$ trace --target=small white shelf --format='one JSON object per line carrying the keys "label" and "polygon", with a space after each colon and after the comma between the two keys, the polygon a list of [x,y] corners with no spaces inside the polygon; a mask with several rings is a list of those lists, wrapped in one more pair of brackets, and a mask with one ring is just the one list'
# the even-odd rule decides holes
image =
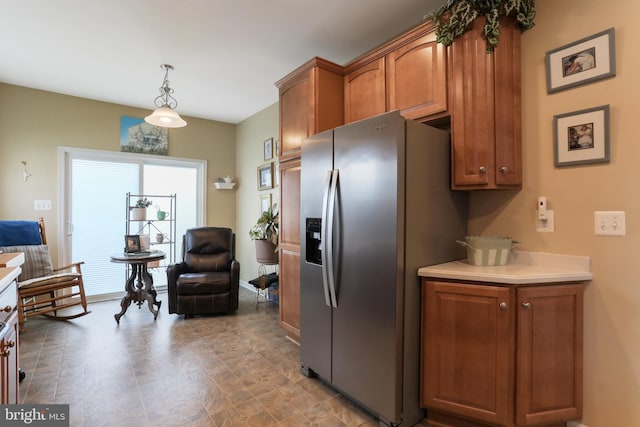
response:
{"label": "small white shelf", "polygon": [[214,185],[216,189],[229,190],[233,189],[236,184],[235,182],[228,182],[230,183],[224,182],[214,182],[213,185]]}

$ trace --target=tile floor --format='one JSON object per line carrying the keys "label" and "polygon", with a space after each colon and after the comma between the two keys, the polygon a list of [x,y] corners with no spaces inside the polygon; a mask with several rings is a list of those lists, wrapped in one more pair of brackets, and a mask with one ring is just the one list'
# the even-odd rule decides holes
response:
{"label": "tile floor", "polygon": [[374,419],[317,379],[308,379],[299,372],[299,347],[288,340],[279,325],[277,306],[271,303],[256,310],[254,293],[242,288],[238,313],[232,315],[186,318],[167,314],[166,295],[158,294],[163,303],[156,322],[146,307],[131,306],[117,325],[113,315],[121,310],[118,300],[90,304],[91,314],[71,321],[60,322],[38,317],[28,319],[20,344],[20,366],[27,374],[19,389],[21,403],[70,403],[70,425],[91,427],[194,426],[376,426]]}

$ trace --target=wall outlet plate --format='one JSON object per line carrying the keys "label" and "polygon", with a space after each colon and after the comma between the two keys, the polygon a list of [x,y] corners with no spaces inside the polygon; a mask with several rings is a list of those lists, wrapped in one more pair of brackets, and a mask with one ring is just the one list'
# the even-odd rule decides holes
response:
{"label": "wall outlet plate", "polygon": [[547,210],[547,219],[545,220],[539,219],[537,214],[536,217],[536,232],[554,232],[554,210]]}

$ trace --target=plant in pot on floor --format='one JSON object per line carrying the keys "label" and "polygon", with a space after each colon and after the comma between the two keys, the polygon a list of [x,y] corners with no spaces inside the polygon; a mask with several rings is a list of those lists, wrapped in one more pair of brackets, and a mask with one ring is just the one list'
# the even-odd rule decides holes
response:
{"label": "plant in pot on floor", "polygon": [[256,223],[249,231],[250,238],[255,241],[256,249],[256,258],[259,263],[264,264],[275,264],[279,261],[277,252],[279,231],[279,214],[277,211],[277,204],[274,204],[273,207],[268,209],[261,214]]}
{"label": "plant in pot on floor", "polygon": [[477,18],[484,17],[484,26],[482,30],[482,36],[487,42],[487,52],[492,52],[499,42],[501,17],[509,17],[515,20],[521,31],[528,30],[534,26],[535,10],[535,0],[448,0],[444,5],[426,15],[425,19],[431,20],[435,28],[436,40],[446,46],[450,45],[453,40],[465,32]]}
{"label": "plant in pot on floor", "polygon": [[137,200],[135,205],[130,208],[131,212],[130,219],[136,221],[142,221],[146,220],[146,209],[151,206],[152,202],[146,198]]}

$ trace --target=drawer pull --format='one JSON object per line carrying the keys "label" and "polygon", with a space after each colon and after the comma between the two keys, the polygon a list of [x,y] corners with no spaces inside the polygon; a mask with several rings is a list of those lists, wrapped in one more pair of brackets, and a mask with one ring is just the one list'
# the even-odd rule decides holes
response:
{"label": "drawer pull", "polygon": [[508,306],[509,305],[505,302],[501,302],[499,305],[499,307],[502,311],[507,310]]}
{"label": "drawer pull", "polygon": [[9,356],[11,352],[9,349],[15,346],[15,342],[16,341],[12,340],[5,344],[5,348],[6,347],[0,354],[0,356],[4,357],[8,357]]}
{"label": "drawer pull", "polygon": [[527,302],[523,303],[522,302],[522,307],[526,309],[531,309],[532,305],[531,303]]}
{"label": "drawer pull", "polygon": [[8,305],[3,308],[4,313],[5,312],[7,312],[7,313],[12,311],[13,307],[10,305]]}

